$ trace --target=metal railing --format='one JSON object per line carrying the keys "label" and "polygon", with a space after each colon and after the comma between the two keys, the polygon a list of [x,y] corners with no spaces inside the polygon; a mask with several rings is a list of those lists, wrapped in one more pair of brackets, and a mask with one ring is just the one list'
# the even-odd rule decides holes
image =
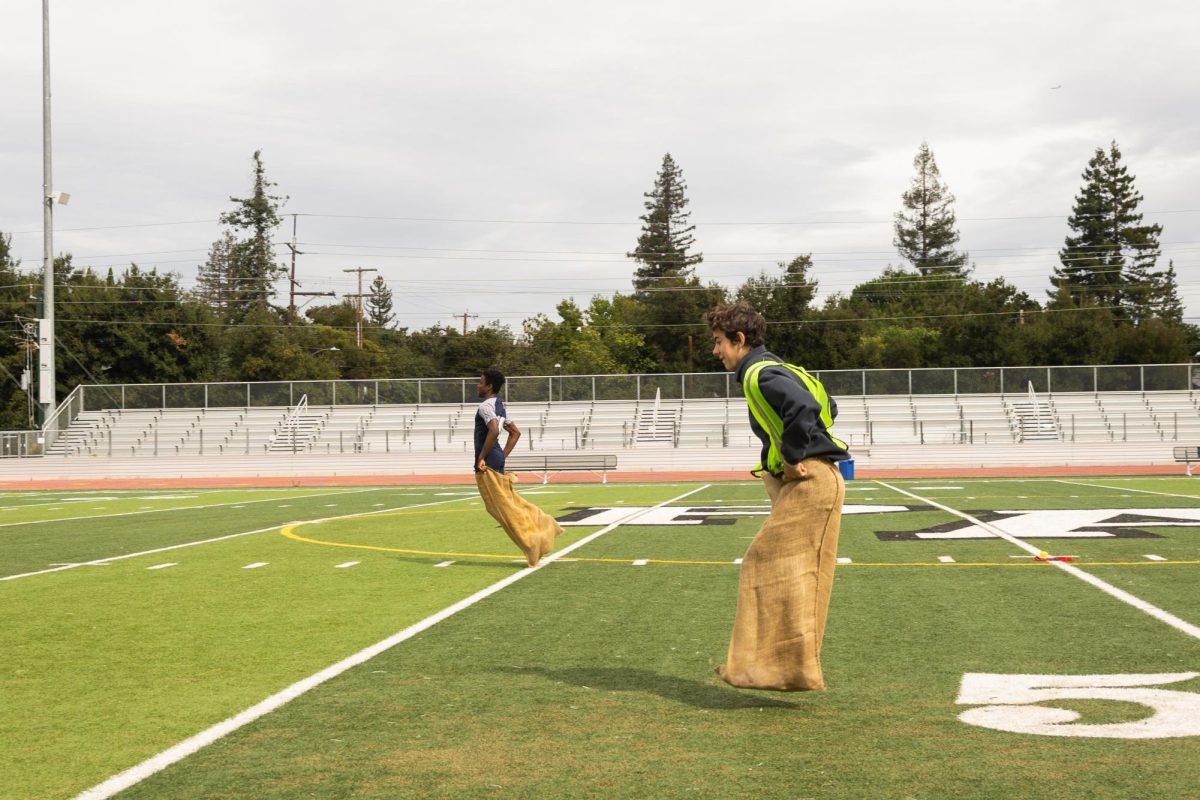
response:
{"label": "metal railing", "polygon": [[[310,404],[318,406],[464,404],[475,402],[477,377],[357,380],[144,384],[78,385],[40,430],[0,432],[0,456],[40,455],[48,451],[82,411],[150,409],[292,407],[306,394]],[[1032,386],[1037,393],[1188,391],[1200,388],[1200,364],[1149,364],[1145,365],[828,370],[813,371],[832,396],[1017,394]],[[502,395],[506,403],[533,403],[623,401],[740,398],[740,388],[730,372],[699,373],[514,376],[507,380]]]}
{"label": "metal railing", "polygon": [[[170,408],[294,407],[304,394],[314,406],[402,404],[463,404],[475,402],[477,377],[221,383],[80,385],[67,402],[79,395],[79,410]],[[1148,365],[834,370],[812,371],[832,396],[843,397],[872,395],[975,394],[1013,394],[1026,392],[1029,384],[1039,393],[1092,392],[1133,392],[1200,389],[1200,364],[1158,364]],[[505,403],[626,401],[659,398],[667,400],[741,397],[740,389],[730,372],[695,373],[522,376],[509,377],[502,392]]]}

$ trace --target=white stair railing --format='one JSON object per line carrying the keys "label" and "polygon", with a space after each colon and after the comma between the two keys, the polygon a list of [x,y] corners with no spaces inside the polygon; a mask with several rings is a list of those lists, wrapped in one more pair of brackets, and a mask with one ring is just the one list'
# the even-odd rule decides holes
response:
{"label": "white stair railing", "polygon": [[277,441],[286,441],[286,438],[290,433],[292,441],[293,451],[295,448],[295,433],[301,419],[306,413],[308,409],[308,404],[307,395],[303,394],[295,408],[291,410],[283,422],[279,430],[268,445],[268,450]]}

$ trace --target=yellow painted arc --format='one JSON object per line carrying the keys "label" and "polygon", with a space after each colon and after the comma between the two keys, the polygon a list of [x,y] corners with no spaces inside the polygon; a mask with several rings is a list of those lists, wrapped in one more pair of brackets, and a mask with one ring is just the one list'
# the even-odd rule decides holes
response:
{"label": "yellow painted arc", "polygon": [[[518,557],[517,552],[504,554],[445,551],[436,551],[328,541],[301,536],[295,529],[306,523],[297,523],[281,528],[281,535],[299,542],[326,546],[434,557],[499,559],[512,561]],[[847,564],[839,564],[837,568],[856,567],[1028,567],[1049,566],[1048,562],[854,562]],[[658,559],[646,559],[646,564],[713,566],[733,566],[733,561]],[[1151,566],[1189,564],[1200,564],[1200,560],[1188,561],[1086,562],[1086,566]],[[629,564],[636,559],[628,558],[572,557],[569,561],[582,562],[620,564]]]}

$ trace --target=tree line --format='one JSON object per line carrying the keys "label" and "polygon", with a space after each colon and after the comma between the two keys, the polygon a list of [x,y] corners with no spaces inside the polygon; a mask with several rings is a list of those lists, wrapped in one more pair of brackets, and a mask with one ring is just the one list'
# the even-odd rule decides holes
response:
{"label": "tree line", "polygon": [[[926,143],[913,160],[914,175],[894,219],[894,245],[900,260],[877,276],[819,303],[811,253],[799,253],[733,288],[702,282],[695,272],[704,255],[697,247],[682,168],[667,153],[644,200],[641,231],[627,255],[634,267],[630,291],[592,297],[585,307],[565,298],[557,306],[557,319],[543,314],[524,320],[518,331],[493,320],[466,332],[442,324],[415,331],[397,324],[388,282],[377,276],[359,307],[357,297],[309,308],[301,315],[277,302],[273,287],[288,272],[274,244],[284,202],[267,176],[260,152],[254,152],[251,191],[219,217],[225,229],[198,270],[194,289],[184,289],[179,275],[132,265],[118,273],[75,266],[69,253],[55,259],[57,368],[59,398],[79,384],[352,379],[473,375],[496,364],[511,374],[585,374],[714,370],[701,314],[717,303],[746,298],[768,317],[770,349],[812,369],[947,367],[1187,362],[1200,344],[1198,328],[1185,322],[1173,263],[1159,266],[1161,225],[1144,223],[1141,200],[1116,142],[1095,150],[1085,169],[1044,299],[1033,297],[1004,278],[976,280],[969,253],[961,250],[953,198]],[[30,324],[39,314],[41,269],[26,269],[11,255],[11,237],[0,232],[0,318],[10,320],[10,334],[0,344],[0,429],[33,426],[37,341]],[[357,347],[356,328],[362,323],[363,347]]]}

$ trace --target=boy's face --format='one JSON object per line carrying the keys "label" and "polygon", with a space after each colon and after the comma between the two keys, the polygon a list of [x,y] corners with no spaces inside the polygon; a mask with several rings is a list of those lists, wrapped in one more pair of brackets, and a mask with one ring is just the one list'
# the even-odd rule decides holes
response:
{"label": "boy's face", "polygon": [[477,386],[477,392],[479,397],[485,399],[491,396],[492,392],[492,388],[483,376],[480,376]]}
{"label": "boy's face", "polygon": [[731,340],[724,331],[712,331],[714,345],[712,354],[720,360],[726,369],[731,371],[735,370],[738,364],[751,349],[745,340],[745,334],[741,332],[734,333]]}

